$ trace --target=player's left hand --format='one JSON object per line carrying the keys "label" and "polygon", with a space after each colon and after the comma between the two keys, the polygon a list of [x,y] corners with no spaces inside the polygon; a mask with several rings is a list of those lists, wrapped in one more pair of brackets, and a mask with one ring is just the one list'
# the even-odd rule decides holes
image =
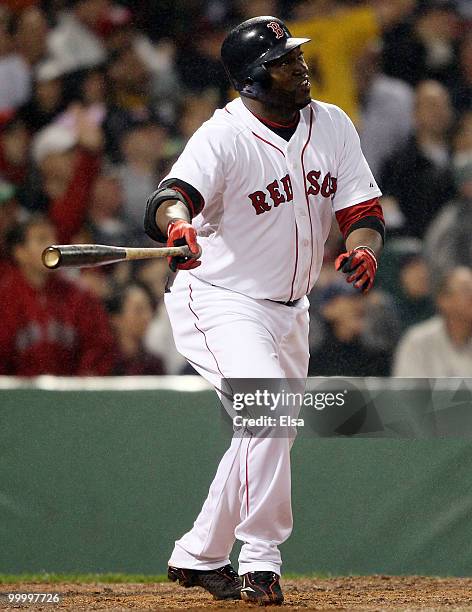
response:
{"label": "player's left hand", "polygon": [[346,281],[353,284],[355,288],[359,289],[362,293],[366,293],[372,288],[377,270],[378,266],[374,251],[370,247],[360,246],[338,256],[335,262],[335,269],[348,275]]}
{"label": "player's left hand", "polygon": [[177,219],[170,222],[168,226],[168,235],[167,246],[179,246],[188,245],[189,249],[194,255],[194,257],[184,257],[180,256],[168,257],[169,268],[174,272],[178,269],[188,270],[193,269],[201,265],[201,261],[197,260],[201,253],[201,249],[197,242],[197,233],[191,224],[181,219]]}

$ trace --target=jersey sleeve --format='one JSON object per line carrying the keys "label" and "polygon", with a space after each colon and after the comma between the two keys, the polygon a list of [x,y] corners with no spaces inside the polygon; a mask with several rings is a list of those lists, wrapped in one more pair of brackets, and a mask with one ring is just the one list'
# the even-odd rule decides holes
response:
{"label": "jersey sleeve", "polygon": [[383,242],[385,241],[385,223],[382,209],[378,198],[374,198],[369,201],[360,203],[340,210],[335,213],[339,228],[345,240],[353,230],[361,228],[368,228],[373,229],[381,235]]}
{"label": "jersey sleeve", "polygon": [[230,130],[221,125],[207,122],[196,131],[171,169],[160,185],[172,178],[183,181],[197,190],[202,197],[205,203],[211,201],[215,195],[223,191],[225,181],[226,171],[231,161],[231,145],[233,141]]}
{"label": "jersey sleeve", "polygon": [[336,192],[333,198],[333,207],[335,212],[350,206],[373,199],[382,195],[373,175],[362,152],[358,134],[351,120],[342,110],[338,109],[340,113],[338,128],[338,153],[337,186]]}
{"label": "jersey sleeve", "polygon": [[193,186],[186,182],[176,178],[171,178],[161,182],[160,187],[165,188],[171,188],[181,194],[184,199],[189,212],[192,219],[202,211],[204,204],[204,200],[201,194]]}

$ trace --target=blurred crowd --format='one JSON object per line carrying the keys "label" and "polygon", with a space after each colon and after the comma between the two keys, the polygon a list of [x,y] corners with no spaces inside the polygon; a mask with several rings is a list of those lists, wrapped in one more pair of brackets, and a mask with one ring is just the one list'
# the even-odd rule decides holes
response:
{"label": "blurred crowd", "polygon": [[382,200],[387,226],[387,240],[375,288],[366,297],[357,293],[334,271],[333,262],[344,246],[335,222],[327,244],[321,276],[311,295],[310,375],[369,376],[472,376],[472,2],[468,0],[122,0],[3,0],[0,6],[0,348],[0,374],[125,375],[194,373],[176,352],[162,299],[169,271],[165,260],[131,263],[59,273],[46,270],[39,259],[44,246],[54,243],[91,243],[153,246],[141,228],[145,201],[201,123],[234,96],[219,59],[220,45],[230,26],[254,15],[276,15],[286,20],[293,35],[313,38],[303,49],[312,77],[312,97],[339,105],[355,121],[367,159],[384,194]]}

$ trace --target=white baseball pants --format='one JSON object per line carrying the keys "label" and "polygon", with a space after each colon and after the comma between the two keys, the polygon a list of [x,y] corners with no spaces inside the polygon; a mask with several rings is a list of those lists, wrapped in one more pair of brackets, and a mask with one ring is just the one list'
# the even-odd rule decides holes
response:
{"label": "white baseball pants", "polygon": [[[304,298],[295,306],[291,307],[265,300],[256,300],[239,293],[213,286],[197,279],[188,271],[179,271],[170,293],[165,294],[165,301],[172,326],[177,349],[186,357],[199,373],[218,389],[222,378],[275,378],[306,379],[308,366],[308,299]],[[177,542],[168,564],[176,567],[203,570],[212,570],[228,564],[230,553],[236,538],[243,542],[239,560],[239,574],[255,571],[272,571],[280,575],[281,558],[278,546],[289,537],[292,529],[290,451],[293,437],[256,437],[247,432],[243,436],[236,434],[220,463],[203,507],[191,530]]]}

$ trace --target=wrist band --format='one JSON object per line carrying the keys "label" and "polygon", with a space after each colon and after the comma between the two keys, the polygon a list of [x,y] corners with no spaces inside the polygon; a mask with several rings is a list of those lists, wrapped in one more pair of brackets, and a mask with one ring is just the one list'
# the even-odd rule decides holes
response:
{"label": "wrist band", "polygon": [[375,266],[377,270],[378,264],[377,259],[375,253],[371,247],[364,245],[359,245],[353,249],[355,251],[361,249],[366,250],[372,257],[375,263]]}
{"label": "wrist band", "polygon": [[179,221],[183,221],[184,223],[188,223],[185,219],[179,218],[174,218],[170,220],[169,221],[167,225],[167,236],[168,236],[171,230],[171,226],[177,222]]}

